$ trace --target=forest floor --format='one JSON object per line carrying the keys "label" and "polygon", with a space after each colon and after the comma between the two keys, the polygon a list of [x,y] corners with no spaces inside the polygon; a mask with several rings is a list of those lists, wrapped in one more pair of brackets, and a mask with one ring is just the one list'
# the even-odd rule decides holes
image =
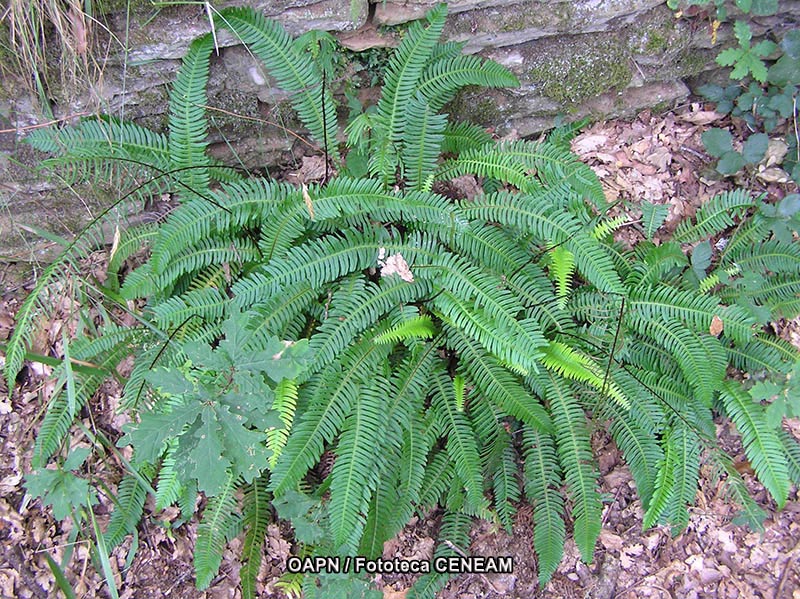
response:
{"label": "forest floor", "polygon": [[[768,513],[762,533],[735,524],[736,507],[727,502],[723,485],[705,466],[688,527],[676,535],[664,525],[642,532],[642,510],[628,469],[600,422],[596,424],[593,440],[602,476],[600,483],[605,503],[603,526],[592,565],[582,564],[576,545],[568,538],[562,565],[544,589],[539,589],[532,545],[532,509],[520,503],[511,536],[486,521],[474,524],[469,554],[514,557],[514,573],[499,575],[462,575],[453,579],[440,595],[442,599],[577,597],[632,599],[650,597],[662,599],[727,598],[800,599],[800,499],[795,487],[784,509],[779,512],[747,464],[738,435],[729,423],[717,424],[718,444],[730,452],[757,502]],[[669,206],[669,217],[656,236],[657,243],[669,238],[678,222],[715,194],[739,185],[777,200],[797,188],[784,182],[783,173],[769,161],[780,161],[781,143],[773,143],[763,164],[735,179],[719,177],[699,138],[708,126],[732,126],[728,120],[696,103],[663,115],[644,113],[632,121],[610,121],[593,124],[573,140],[573,148],[598,174],[610,200],[620,200],[612,211],[629,217],[619,232],[620,241],[631,245],[642,239],[638,203],[643,200]],[[70,519],[59,522],[36,501],[25,501],[22,484],[46,399],[55,385],[48,366],[29,364],[12,392],[0,385],[0,598],[56,597],[56,583],[45,556],[60,560],[71,551],[65,573],[77,597],[108,597],[103,576],[95,570],[86,541],[72,542]],[[209,589],[201,593],[194,588],[192,557],[197,521],[172,529],[179,516],[176,508],[157,512],[149,501],[136,539],[128,539],[110,555],[121,598],[238,598],[239,538],[229,543],[219,574]],[[284,522],[270,525],[258,585],[263,598],[285,597],[277,584],[293,549],[290,529]],[[430,559],[441,515],[434,511],[416,519],[384,547],[384,558]],[[115,412],[122,392],[118,384],[108,383],[81,415],[86,428],[118,439],[125,420]],[[71,307],[64,305],[58,318],[41,324],[41,334],[34,344],[39,353],[59,356],[62,331],[69,329]],[[0,343],[9,337],[25,287],[0,297]],[[114,487],[124,471],[117,455],[110,454],[87,465],[92,476]],[[386,599],[404,599],[413,579],[399,574],[374,579]],[[774,331],[800,348],[800,320],[772,323]],[[93,512],[103,528],[113,507],[110,496],[102,495]],[[105,258],[100,251],[85,269],[100,273]],[[800,439],[800,420],[785,422],[792,434]],[[83,433],[74,433],[73,444],[88,444]]]}

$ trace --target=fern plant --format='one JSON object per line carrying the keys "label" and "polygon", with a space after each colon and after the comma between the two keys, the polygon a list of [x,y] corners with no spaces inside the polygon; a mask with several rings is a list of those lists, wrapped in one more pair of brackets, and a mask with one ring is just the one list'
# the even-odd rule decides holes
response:
{"label": "fern plant", "polygon": [[[759,511],[728,455],[715,443],[713,417],[719,413],[735,422],[754,471],[780,507],[800,475],[800,447],[749,394],[735,371],[787,373],[797,361],[797,351],[763,330],[768,319],[796,314],[799,256],[787,230],[796,230],[796,220],[769,216],[769,207],[739,191],[713,199],[667,243],[622,250],[611,237],[620,220],[604,220],[604,194],[594,173],[569,152],[563,131],[549,141],[497,143],[475,125],[449,122],[441,111],[461,86],[515,86],[514,76],[495,63],[460,55],[461,45],[439,42],[447,7],[440,5],[409,29],[389,62],[381,98],[348,125],[345,149],[338,148],[334,98],[319,58],[324,35],[292,41],[278,25],[247,9],[222,9],[215,23],[241,39],[291,94],[299,116],[339,175],[320,184],[298,187],[262,178],[243,178],[206,157],[204,104],[212,41],[206,35],[192,43],[172,91],[168,137],[109,119],[86,120],[75,129],[37,131],[28,141],[55,154],[48,165],[66,167],[77,177],[135,167],[145,179],[137,193],[168,190],[181,204],[159,225],[126,229],[112,249],[107,286],[97,301],[115,309],[144,306],[133,313],[141,326],[87,329],[72,356],[114,372],[124,356],[135,354],[122,403],[136,418],[120,443],[134,445],[134,471],[124,480],[109,536],[111,546],[137,525],[147,493],[153,492],[158,508],[177,502],[190,517],[196,488],[209,496],[198,530],[195,559],[200,589],[213,581],[226,541],[245,530],[242,594],[253,598],[270,503],[286,506],[302,490],[322,512],[309,535],[308,508],[292,512],[302,555],[381,555],[382,547],[415,514],[439,506],[444,510],[437,556],[466,551],[472,517],[490,518],[510,531],[516,507],[523,496],[533,503],[540,582],[545,585],[561,560],[568,512],[582,557],[591,562],[603,510],[589,422],[605,423],[634,475],[646,522],[686,525],[702,461],[714,463],[752,524],[759,525]],[[52,399],[35,448],[35,466],[42,467],[64,450],[72,419],[105,377],[92,370],[67,397]],[[72,244],[23,306],[6,358],[6,377],[12,383],[23,359],[34,315],[46,308],[49,281],[91,243],[91,230]],[[440,183],[465,174],[479,178],[484,193],[470,199],[451,200],[436,192]],[[701,244],[725,230],[728,246],[705,265],[690,263],[678,243]],[[415,586],[415,596],[430,596],[446,582],[449,573],[430,571]],[[124,274],[121,265],[143,244],[150,250],[143,264]],[[334,456],[333,469],[321,481],[315,467],[324,456]],[[770,270],[756,290],[750,279],[763,268]],[[312,581],[303,587],[309,596],[322,592]]]}

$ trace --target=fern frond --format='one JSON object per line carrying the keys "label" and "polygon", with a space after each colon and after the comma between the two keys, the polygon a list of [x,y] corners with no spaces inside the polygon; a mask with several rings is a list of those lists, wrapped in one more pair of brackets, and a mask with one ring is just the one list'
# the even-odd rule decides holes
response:
{"label": "fern frond", "polygon": [[426,101],[419,91],[416,96],[410,100],[406,108],[408,122],[405,127],[403,135],[403,144],[400,156],[404,169],[404,173],[409,189],[420,190],[434,170],[439,155],[445,127],[447,120],[447,115],[437,115],[434,108]]}
{"label": "fern frond", "polygon": [[689,521],[687,505],[693,504],[696,496],[699,476],[701,445],[696,435],[682,424],[674,427],[666,442],[674,446],[674,451],[669,453],[674,457],[676,463],[673,472],[673,488],[667,508],[668,521],[673,524],[673,531],[681,530],[686,527]]}
{"label": "fern frond", "polygon": [[256,581],[262,560],[262,549],[271,517],[269,496],[265,488],[267,482],[259,477],[246,487],[243,504],[243,521],[246,531],[242,553],[242,565],[240,569],[241,590],[243,599],[257,599]]}
{"label": "fern frond", "polygon": [[537,430],[552,431],[552,423],[549,415],[536,398],[531,395],[511,374],[476,341],[457,328],[446,327],[448,346],[457,351],[465,370],[483,395],[506,413],[515,417]]}
{"label": "fern frond", "polygon": [[194,564],[196,579],[196,585],[199,590],[206,589],[218,572],[227,538],[229,532],[239,519],[236,499],[234,493],[237,485],[234,475],[229,474],[227,482],[220,493],[210,498],[203,513],[197,532],[194,554]]}
{"label": "fern frond", "polygon": [[463,483],[469,503],[477,509],[484,509],[488,507],[483,492],[483,478],[481,473],[479,452],[474,432],[467,417],[456,409],[451,394],[447,391],[450,386],[450,382],[444,373],[434,377],[433,386],[434,393],[433,404],[437,418],[440,422],[447,439],[447,452],[454,463],[456,472]]}
{"label": "fern frond", "polygon": [[394,344],[406,341],[412,339],[421,339],[430,338],[435,334],[436,330],[430,317],[426,315],[421,315],[402,322],[391,329],[380,335],[375,338],[375,343],[384,344]]}
{"label": "fern frond", "polygon": [[791,486],[784,447],[776,431],[767,425],[763,407],[753,401],[749,394],[743,390],[740,383],[730,380],[724,382],[720,397],[726,411],[740,433],[745,452],[758,478],[772,496],[780,508],[785,504]]}
{"label": "fern frond", "polygon": [[673,235],[673,240],[682,243],[690,243],[699,241],[727,228],[734,224],[734,218],[741,218],[747,210],[755,205],[755,201],[751,198],[747,189],[738,189],[731,191],[725,192],[714,197],[702,205],[696,214],[694,224],[688,219],[681,222]]}
{"label": "fern frond", "polygon": [[482,127],[466,122],[448,123],[443,133],[443,138],[441,146],[441,152],[445,154],[458,154],[470,150],[476,150],[489,144],[492,140],[491,135]]}
{"label": "fern frond", "polygon": [[433,111],[438,111],[453,98],[458,90],[466,86],[474,85],[491,88],[510,88],[519,86],[519,81],[509,70],[499,64],[474,55],[460,55],[432,60],[421,76],[417,88],[418,94],[422,96]]}
{"label": "fern frond", "polygon": [[174,170],[173,176],[185,187],[180,192],[190,198],[196,194],[202,197],[209,188],[210,178],[208,167],[210,161],[205,152],[207,144],[207,122],[205,114],[205,107],[207,103],[207,85],[210,67],[210,54],[214,47],[214,41],[211,33],[196,38],[190,45],[172,87],[170,95],[168,144],[171,164]]}
{"label": "fern frond", "polygon": [[272,472],[269,490],[279,496],[294,486],[318,460],[324,449],[324,443],[332,441],[357,401],[363,379],[376,370],[378,364],[388,351],[384,346],[376,345],[368,338],[353,346],[338,360],[330,363],[320,375],[313,392],[300,419],[293,427],[292,433]]}
{"label": "fern frond", "polygon": [[547,395],[553,420],[558,455],[569,494],[573,501],[572,514],[574,521],[574,537],[584,561],[588,563],[592,561],[595,543],[600,531],[602,505],[597,486],[599,475],[593,458],[589,433],[584,412],[568,385],[557,376],[548,373],[542,376],[547,385]]}
{"label": "fern frond", "polygon": [[534,506],[534,536],[533,543],[538,559],[538,575],[540,588],[545,586],[561,561],[565,542],[564,501],[558,490],[561,481],[561,474],[554,441],[549,434],[526,427],[523,430],[524,453],[525,493]]}
{"label": "fern frond", "polygon": [[[534,236],[536,239],[552,245],[561,244],[575,255],[576,263],[580,272],[601,291],[619,294],[624,294],[622,284],[605,247],[586,233],[580,223],[561,209],[549,204],[546,195],[556,194],[555,190],[545,195],[524,195],[501,192],[477,198],[471,202],[462,204],[462,210],[468,219],[479,219],[485,222],[496,222]],[[564,193],[569,193],[568,189],[563,189]]]}
{"label": "fern frond", "polygon": [[512,531],[513,517],[516,509],[512,502],[518,502],[521,494],[517,473],[516,453],[512,443],[511,437],[502,427],[497,439],[493,444],[485,462],[485,470],[492,482],[495,509],[501,524],[510,535]]}
{"label": "fern frond", "polygon": [[521,190],[528,190],[532,183],[526,168],[513,157],[505,153],[495,145],[490,145],[483,148],[463,150],[457,158],[445,161],[433,173],[435,181],[446,181],[464,175],[474,175],[478,177],[491,178],[514,186]]}
{"label": "fern frond", "polygon": [[423,24],[423,20],[412,22],[402,41],[392,56],[385,72],[384,81],[381,97],[377,105],[377,114],[385,120],[388,141],[395,143],[400,141],[407,122],[406,107],[416,92],[419,81],[428,60],[442,32],[447,12],[447,5],[442,3],[437,5],[427,13]]}
{"label": "fern frond", "polygon": [[562,310],[566,307],[571,279],[575,269],[575,259],[574,254],[562,246],[558,246],[550,251],[550,272],[556,283],[556,295],[558,299],[558,305]]}
{"label": "fern frond", "polygon": [[336,451],[337,457],[332,473],[331,498],[328,507],[328,515],[334,542],[341,550],[354,552],[362,535],[370,497],[377,483],[376,468],[380,453],[377,449],[383,445],[382,438],[385,433],[387,412],[386,407],[387,399],[395,393],[383,377],[376,377],[371,384],[362,386],[358,398],[343,425]]}
{"label": "fern frond", "polygon": [[274,467],[284,448],[288,439],[294,417],[298,395],[298,386],[292,379],[283,378],[276,386],[272,409],[276,410],[284,428],[271,428],[266,431],[267,439],[266,438],[267,447],[272,453],[269,459],[270,468]]}
{"label": "fern frond", "polygon": [[[109,551],[121,543],[125,536],[133,532],[141,519],[145,501],[147,497],[147,488],[140,482],[139,477],[130,474],[125,476],[118,486],[116,495],[114,499],[114,507],[107,530],[104,534],[104,540]],[[138,476],[144,476],[145,473],[140,472]]]}
{"label": "fern frond", "polygon": [[177,500],[181,490],[181,485],[176,460],[176,455],[178,447],[178,439],[171,439],[167,444],[167,448],[161,462],[159,469],[155,500],[157,510],[162,510],[171,505]]}
{"label": "fern frond", "polygon": [[291,102],[299,118],[323,149],[338,162],[339,158],[336,140],[338,126],[333,95],[330,87],[324,86],[321,72],[309,53],[299,52],[288,34],[280,24],[265,17],[260,13],[250,8],[235,8],[231,7],[217,12],[214,20],[217,27],[228,29],[240,40],[261,60],[282,89],[292,94]]}

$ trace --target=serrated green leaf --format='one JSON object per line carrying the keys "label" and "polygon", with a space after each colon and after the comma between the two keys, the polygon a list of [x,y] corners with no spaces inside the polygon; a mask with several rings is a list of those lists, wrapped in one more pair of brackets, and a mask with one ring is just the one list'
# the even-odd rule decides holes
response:
{"label": "serrated green leaf", "polygon": [[729,151],[722,155],[716,167],[717,171],[725,175],[731,175],[741,170],[745,165],[745,161],[741,154],[735,151]]}
{"label": "serrated green leaf", "polygon": [[211,496],[218,494],[222,491],[228,480],[228,469],[231,465],[231,461],[224,456],[224,448],[221,436],[221,428],[217,420],[215,412],[209,408],[202,410],[201,424],[195,433],[195,443],[193,449],[187,454],[192,463],[188,471],[198,480],[198,489]]}
{"label": "serrated green leaf", "polygon": [[763,133],[755,133],[748,138],[743,145],[742,154],[744,161],[750,164],[758,163],[765,156],[769,142],[769,137]]}

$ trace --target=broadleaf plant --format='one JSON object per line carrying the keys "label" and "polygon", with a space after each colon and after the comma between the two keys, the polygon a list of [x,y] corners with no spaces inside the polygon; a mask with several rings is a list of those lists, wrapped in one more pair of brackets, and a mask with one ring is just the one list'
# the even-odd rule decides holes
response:
{"label": "broadleaf plant", "polygon": [[[478,126],[450,122],[442,111],[462,86],[515,86],[515,77],[497,63],[460,55],[462,45],[438,42],[447,14],[443,3],[408,29],[387,67],[381,98],[347,125],[345,147],[336,148],[335,98],[311,49],[324,35],[293,43],[278,25],[249,9],[223,9],[214,22],[245,41],[291,95],[299,117],[338,176],[298,187],[263,178],[242,176],[206,157],[204,98],[210,50],[209,36],[192,43],[172,91],[168,137],[107,118],[85,120],[73,129],[39,129],[28,142],[54,154],[47,165],[64,168],[75,177],[136,167],[140,194],[167,191],[181,202],[160,224],[124,228],[112,251],[106,295],[84,286],[82,290],[115,311],[132,305],[139,326],[82,329],[70,348],[71,357],[113,371],[134,354],[121,403],[135,419],[119,443],[133,445],[134,459],[119,522],[136,526],[151,480],[159,508],[175,502],[191,517],[197,488],[209,497],[197,531],[195,562],[199,588],[211,584],[227,540],[246,529],[242,592],[253,597],[269,501],[294,517],[300,555],[381,555],[382,547],[416,512],[443,511],[437,557],[467,550],[472,517],[493,519],[510,530],[518,500],[532,501],[540,582],[544,586],[561,560],[568,516],[583,559],[592,560],[603,506],[591,441],[592,429],[605,424],[632,471],[648,525],[669,521],[680,530],[695,494],[701,461],[716,463],[746,514],[759,513],[729,457],[715,442],[714,414],[732,419],[741,432],[747,457],[779,507],[788,499],[790,480],[798,481],[797,442],[767,417],[733,372],[788,374],[799,352],[762,328],[771,317],[797,315],[800,257],[790,235],[798,221],[740,190],[716,197],[680,226],[673,241],[626,250],[612,240],[619,220],[605,218],[606,201],[597,177],[569,151],[564,131],[542,141],[497,142]],[[65,250],[22,308],[6,361],[6,378],[13,384],[36,313],[47,310],[48,282],[77,265],[110,212]],[[41,468],[65,450],[73,415],[97,389],[104,376],[78,372],[70,403],[61,393],[52,399],[37,441],[36,465]],[[451,199],[440,193],[449,179],[471,175],[483,190],[476,197]],[[414,596],[431,596],[449,576],[431,571],[414,587]],[[317,519],[285,508],[300,492],[325,515]],[[281,584],[317,596],[316,578],[289,575]],[[121,266],[143,245],[148,257],[129,273]],[[707,256],[689,261],[680,243],[708,248]],[[652,236],[664,212],[651,206],[646,227]],[[352,581],[328,581],[331,587],[362,588]],[[707,242],[725,232],[724,251]],[[137,201],[133,193],[118,202],[120,209]]]}

